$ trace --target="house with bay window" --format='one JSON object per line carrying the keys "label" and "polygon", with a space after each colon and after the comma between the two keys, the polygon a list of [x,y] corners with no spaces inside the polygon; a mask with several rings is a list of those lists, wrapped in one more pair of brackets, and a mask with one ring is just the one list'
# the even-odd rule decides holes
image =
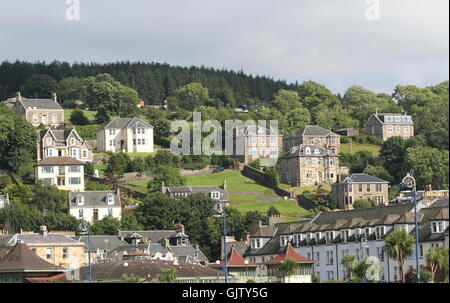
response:
{"label": "house with bay window", "polygon": [[82,139],[75,129],[57,130],[50,129],[37,131],[38,138],[37,155],[37,160],[40,161],[48,157],[71,157],[83,162],[93,162],[93,148],[90,143]]}
{"label": "house with bay window", "polygon": [[332,184],[332,194],[336,197],[338,208],[345,209],[353,209],[353,203],[357,200],[365,200],[374,201],[376,205],[388,205],[388,192],[389,182],[376,177],[361,173],[355,173],[350,176],[345,178],[343,182]]}
{"label": "house with bay window", "polygon": [[114,152],[112,153],[121,152],[127,153],[140,152],[146,152],[150,153],[154,152],[153,126],[137,118],[118,118],[111,121],[97,132],[97,148],[98,152]]}
{"label": "house with bay window", "polygon": [[48,157],[38,162],[35,168],[35,175],[36,183],[39,182],[50,185],[56,185],[61,190],[84,191],[85,182],[84,179],[84,163],[72,157]]}
{"label": "house with bay window", "polygon": [[110,191],[85,191],[81,192],[75,191],[69,191],[69,213],[76,218],[92,224],[108,216],[121,220],[122,210],[120,196],[118,192]]}
{"label": "house with bay window", "polygon": [[283,139],[283,147],[285,151],[289,151],[292,147],[297,146],[302,144],[317,145],[330,150],[335,154],[339,154],[340,150],[340,135],[321,127],[317,125],[307,125],[307,126],[288,136]]}

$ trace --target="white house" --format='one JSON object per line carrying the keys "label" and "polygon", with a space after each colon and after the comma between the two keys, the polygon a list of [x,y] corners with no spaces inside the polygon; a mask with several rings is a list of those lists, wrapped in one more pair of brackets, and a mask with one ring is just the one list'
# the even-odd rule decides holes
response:
{"label": "white house", "polygon": [[127,153],[138,152],[154,152],[153,126],[137,118],[117,118],[108,123],[105,127],[101,128],[97,133],[97,148],[98,152],[123,152]]}
{"label": "white house", "polygon": [[69,213],[76,218],[90,223],[94,223],[108,216],[112,216],[112,217],[121,220],[122,210],[119,192],[109,191],[93,191],[75,192],[71,191],[69,194]]}
{"label": "white house", "polygon": [[84,178],[84,163],[71,157],[48,157],[38,163],[35,169],[36,182],[40,181],[44,184],[55,185],[61,190],[84,191],[84,187],[85,183]]}

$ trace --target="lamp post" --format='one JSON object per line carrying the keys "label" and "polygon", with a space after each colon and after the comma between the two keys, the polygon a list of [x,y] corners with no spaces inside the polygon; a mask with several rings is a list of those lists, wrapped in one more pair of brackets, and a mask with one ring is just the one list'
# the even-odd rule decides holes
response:
{"label": "lamp post", "polygon": [[80,223],[79,228],[79,229],[82,234],[87,233],[88,237],[88,283],[92,283],[92,275],[91,256],[91,250],[90,233],[90,229],[88,224],[84,221]]}
{"label": "lamp post", "polygon": [[224,248],[224,266],[223,268],[225,276],[225,283],[228,283],[228,271],[227,250],[227,244],[226,217],[226,213],[224,204],[220,202],[217,202],[214,207],[215,211],[219,214],[213,216],[216,217],[222,217],[223,219],[223,228]]}
{"label": "lamp post", "polygon": [[416,235],[415,243],[415,251],[416,267],[417,279],[417,283],[420,283],[420,276],[419,257],[418,252],[419,254],[419,236],[418,219],[417,206],[416,181],[412,172],[408,172],[406,176],[403,178],[402,183],[403,187],[408,188],[413,190],[413,199],[415,214],[415,237]]}

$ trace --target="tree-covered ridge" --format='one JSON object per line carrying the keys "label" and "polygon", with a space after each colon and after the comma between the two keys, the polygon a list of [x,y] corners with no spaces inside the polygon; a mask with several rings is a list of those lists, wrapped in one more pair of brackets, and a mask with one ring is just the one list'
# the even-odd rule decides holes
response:
{"label": "tree-covered ridge", "polygon": [[[242,71],[237,72],[228,70],[203,67],[189,67],[171,66],[167,64],[136,62],[122,62],[102,64],[92,63],[71,63],[55,61],[51,63],[40,62],[32,63],[18,61],[14,62],[5,61],[0,66],[0,99],[5,99],[14,96],[15,92],[25,88],[23,95],[26,96],[26,82],[32,75],[46,75],[50,77],[50,82],[57,81],[70,77],[84,78],[105,73],[112,75],[115,79],[123,84],[136,90],[142,99],[149,104],[162,104],[166,98],[173,94],[175,89],[192,82],[199,82],[215,94],[226,94],[226,89],[231,89],[239,105],[253,102],[269,101],[279,89],[292,89],[296,86],[282,81],[277,81],[268,77],[247,75]],[[45,90],[40,92],[44,94]],[[46,83],[45,87],[49,87]]]}

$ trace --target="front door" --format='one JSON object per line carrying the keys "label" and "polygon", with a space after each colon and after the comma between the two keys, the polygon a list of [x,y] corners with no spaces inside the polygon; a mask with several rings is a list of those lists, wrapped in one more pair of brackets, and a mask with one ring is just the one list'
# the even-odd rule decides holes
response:
{"label": "front door", "polygon": [[42,119],[41,120],[42,124],[47,125],[47,116],[46,115],[42,115]]}
{"label": "front door", "polygon": [[94,209],[93,214],[93,221],[94,223],[98,221],[98,209]]}

